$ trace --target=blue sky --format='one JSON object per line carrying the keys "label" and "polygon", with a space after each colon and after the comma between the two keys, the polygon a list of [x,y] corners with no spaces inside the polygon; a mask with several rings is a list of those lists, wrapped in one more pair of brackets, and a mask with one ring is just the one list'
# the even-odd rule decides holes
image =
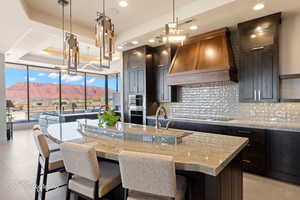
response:
{"label": "blue sky", "polygon": [[[27,73],[25,69],[5,68],[6,88],[10,87],[18,82],[26,82],[27,77]],[[39,83],[47,83],[58,84],[59,80],[58,73],[42,72],[30,70],[29,73],[29,81]],[[62,84],[80,85],[84,85],[84,77],[82,76],[73,76],[65,74],[66,75],[62,75]],[[90,86],[104,87],[105,82],[104,78],[91,77],[87,77],[87,85]],[[114,79],[109,79],[109,88],[116,89],[116,80]]]}

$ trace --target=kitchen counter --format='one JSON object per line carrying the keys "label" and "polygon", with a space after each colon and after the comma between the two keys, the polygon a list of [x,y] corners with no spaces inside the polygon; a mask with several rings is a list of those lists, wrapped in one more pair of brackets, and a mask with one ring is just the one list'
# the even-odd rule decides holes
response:
{"label": "kitchen counter", "polygon": [[[213,125],[228,126],[235,127],[248,128],[263,129],[279,131],[281,131],[300,132],[300,123],[288,122],[274,122],[260,121],[240,120],[230,120],[226,121],[210,120],[196,119],[176,118],[172,118],[171,120],[175,122],[177,121],[180,122],[189,122],[205,124]],[[148,119],[154,119],[155,121],[155,116],[147,116]]]}
{"label": "kitchen counter", "polygon": [[181,135],[187,132],[191,133],[182,138],[182,144],[166,145],[133,141],[129,140],[124,140],[112,138],[105,136],[91,136],[86,133],[81,133],[77,130],[78,124],[77,122],[69,122],[71,123],[53,124],[49,125],[48,130],[48,136],[58,143],[68,141],[78,141],[95,146],[98,156],[107,159],[118,160],[118,154],[123,150],[127,150],[141,152],[146,152],[173,156],[176,164],[176,169],[186,171],[200,172],[212,176],[217,176],[242,150],[246,146],[248,142],[247,138],[219,135],[214,135],[205,133],[185,131],[173,129],[167,130],[156,130],[154,127],[148,126],[125,124],[126,130],[128,132],[133,132],[143,134],[149,132],[159,132],[159,134],[177,134]]}

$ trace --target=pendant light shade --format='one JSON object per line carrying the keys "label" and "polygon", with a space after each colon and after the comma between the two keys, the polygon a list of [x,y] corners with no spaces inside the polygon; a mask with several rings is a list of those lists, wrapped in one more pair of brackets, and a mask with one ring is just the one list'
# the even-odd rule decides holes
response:
{"label": "pendant light shade", "polygon": [[[67,60],[67,69],[70,74],[76,73],[79,65],[79,44],[77,36],[72,32],[72,0],[69,1],[65,0],[59,0],[58,2],[62,7],[62,26],[63,36],[63,65],[65,65],[65,60]],[[64,12],[65,8],[69,3],[70,5],[70,32],[66,32],[65,29],[65,16]]]}
{"label": "pendant light shade", "polygon": [[95,27],[95,43],[96,47],[99,47],[100,51],[100,67],[109,68],[110,66],[110,62],[112,61],[112,57],[115,50],[115,36],[114,25],[110,17],[106,16],[105,11],[105,0],[103,0],[103,11],[101,12],[97,12],[97,15]]}
{"label": "pendant light shade", "polygon": [[181,33],[183,32],[183,31],[179,29],[178,16],[175,20],[175,0],[172,0],[173,10],[173,21],[165,25],[165,33],[162,37],[163,42],[168,43],[181,43],[181,45],[186,38],[186,35]]}

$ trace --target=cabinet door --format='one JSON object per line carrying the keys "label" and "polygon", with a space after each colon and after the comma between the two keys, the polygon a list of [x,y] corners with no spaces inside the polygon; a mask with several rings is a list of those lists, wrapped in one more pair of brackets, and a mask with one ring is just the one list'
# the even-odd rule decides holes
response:
{"label": "cabinet door", "polygon": [[259,58],[259,63],[257,67],[259,79],[259,87],[257,88],[258,94],[258,101],[263,102],[277,102],[278,100],[278,79],[279,75],[277,70],[276,57],[274,56],[273,49],[265,49],[257,51]]}
{"label": "cabinet door", "polygon": [[128,90],[130,94],[135,94],[137,91],[137,84],[136,86],[137,80],[137,70],[132,70],[132,69],[128,71]]}
{"label": "cabinet door", "polygon": [[240,62],[239,79],[239,93],[240,102],[251,102],[256,101],[257,97],[256,90],[257,79],[256,72],[257,61],[258,57],[256,52],[249,52],[247,53],[242,53]]}
{"label": "cabinet door", "polygon": [[167,77],[166,77],[169,70],[169,66],[165,66],[165,68],[164,66],[162,71],[163,79],[163,101],[165,102],[169,102],[171,101],[171,97],[170,86],[167,85]]}
{"label": "cabinet door", "polygon": [[158,102],[162,102],[164,97],[163,89],[164,85],[162,84],[164,84],[163,77],[163,69],[161,67],[157,67],[156,72],[156,92],[157,90],[156,98]]}
{"label": "cabinet door", "polygon": [[144,71],[142,68],[141,70],[137,70],[136,73],[137,78],[136,81],[137,89],[137,93],[141,94],[144,93],[145,83],[145,78]]}
{"label": "cabinet door", "polygon": [[295,178],[297,177],[298,182],[300,182],[300,164],[299,160],[300,150],[299,146],[300,142],[300,137],[299,133],[293,132],[285,132],[273,131],[269,133],[269,163],[271,172],[276,172],[293,176]]}

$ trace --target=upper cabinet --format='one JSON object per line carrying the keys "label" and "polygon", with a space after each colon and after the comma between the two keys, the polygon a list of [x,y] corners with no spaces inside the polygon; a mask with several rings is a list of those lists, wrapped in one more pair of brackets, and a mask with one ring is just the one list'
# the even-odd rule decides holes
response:
{"label": "upper cabinet", "polygon": [[279,13],[238,24],[238,28],[240,37],[240,65],[239,70],[240,98],[240,102],[279,102],[279,57],[278,53],[279,33],[279,28],[281,21],[281,14]]}
{"label": "upper cabinet", "polygon": [[177,91],[176,86],[169,86],[167,83],[167,76],[171,62],[176,50],[176,46],[168,46],[165,45],[155,48],[154,54],[154,63],[156,82],[156,101],[159,102],[173,102],[177,100]]}

